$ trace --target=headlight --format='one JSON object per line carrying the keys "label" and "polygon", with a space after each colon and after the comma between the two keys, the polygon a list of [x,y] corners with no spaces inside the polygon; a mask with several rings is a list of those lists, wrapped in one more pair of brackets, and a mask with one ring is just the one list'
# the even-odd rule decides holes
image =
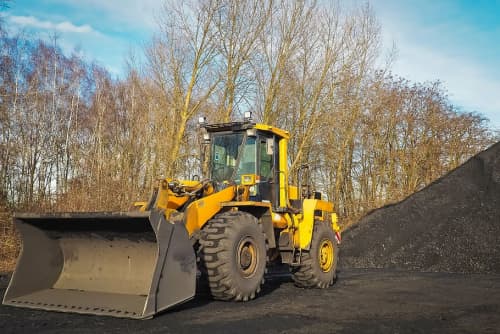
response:
{"label": "headlight", "polygon": [[241,184],[244,185],[253,185],[257,182],[255,182],[256,178],[254,174],[244,174],[246,175],[242,175],[241,180]]}
{"label": "headlight", "polygon": [[254,185],[249,187],[249,192],[250,196],[256,196],[257,194],[257,187]]}

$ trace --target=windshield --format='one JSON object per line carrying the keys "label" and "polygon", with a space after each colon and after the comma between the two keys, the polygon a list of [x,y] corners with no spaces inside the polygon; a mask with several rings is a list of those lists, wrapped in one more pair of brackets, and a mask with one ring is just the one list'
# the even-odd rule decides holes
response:
{"label": "windshield", "polygon": [[[230,133],[228,134],[220,134],[214,135],[212,139],[211,162],[212,180],[219,182],[232,180],[239,183],[242,174],[255,174],[256,148],[256,138],[248,137],[243,148],[241,146],[244,137],[244,133]],[[238,168],[236,168],[238,161],[238,154],[242,151]]]}
{"label": "windshield", "polygon": [[221,182],[225,180],[231,180],[233,174],[235,169],[239,150],[243,139],[243,133],[231,133],[229,134],[222,134],[214,135],[212,140],[211,163],[212,179],[215,181]]}

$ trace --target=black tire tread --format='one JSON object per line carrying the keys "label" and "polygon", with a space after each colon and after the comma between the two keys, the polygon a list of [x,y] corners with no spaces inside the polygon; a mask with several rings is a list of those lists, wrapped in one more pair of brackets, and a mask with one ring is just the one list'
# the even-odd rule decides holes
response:
{"label": "black tire tread", "polygon": [[[202,231],[200,241],[200,250],[199,254],[200,260],[204,267],[202,272],[208,282],[209,292],[214,299],[223,300],[245,301],[253,299],[260,292],[262,283],[264,283],[263,274],[260,282],[254,290],[245,292],[241,291],[237,291],[233,283],[233,274],[230,265],[234,255],[225,242],[226,238],[236,232],[239,227],[238,224],[256,224],[260,233],[262,234],[265,241],[265,235],[261,225],[256,218],[248,213],[237,211],[230,211],[217,215],[206,223]],[[267,251],[267,242],[265,242],[266,247],[265,254]],[[264,253],[264,263],[267,261]]]}
{"label": "black tire tread", "polygon": [[[326,223],[317,221],[314,224],[313,234],[312,238],[310,251],[302,251],[301,265],[292,270],[292,277],[295,285],[304,288],[318,288],[322,289],[327,288],[333,284],[336,278],[336,273],[338,250],[336,246],[336,242],[333,231]],[[320,269],[317,259],[315,246],[316,248],[319,242],[318,237],[319,239],[323,233],[328,233],[331,240],[334,246],[335,256],[333,268],[333,275],[330,279],[325,280],[323,275],[317,275]],[[328,229],[331,230],[327,232]]]}

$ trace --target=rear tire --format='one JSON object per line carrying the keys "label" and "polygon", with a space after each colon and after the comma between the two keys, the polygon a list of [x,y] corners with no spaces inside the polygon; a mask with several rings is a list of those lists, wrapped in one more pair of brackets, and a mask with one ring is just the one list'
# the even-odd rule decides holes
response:
{"label": "rear tire", "polygon": [[292,269],[294,283],[297,286],[305,288],[326,288],[332,285],[336,277],[336,270],[338,258],[338,249],[336,243],[335,235],[331,227],[326,222],[315,221],[310,250],[302,253],[301,266]]}
{"label": "rear tire", "polygon": [[210,294],[214,299],[225,300],[245,301],[253,299],[260,290],[266,266],[266,240],[261,226],[256,218],[248,213],[237,211],[232,211],[217,215],[206,223],[201,232],[199,257],[202,276],[207,278]]}

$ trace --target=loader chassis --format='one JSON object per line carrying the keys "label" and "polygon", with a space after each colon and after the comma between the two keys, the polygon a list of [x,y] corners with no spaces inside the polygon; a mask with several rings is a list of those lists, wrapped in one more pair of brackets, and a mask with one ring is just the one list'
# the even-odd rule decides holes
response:
{"label": "loader chassis", "polygon": [[273,264],[289,265],[296,286],[311,288],[325,288],[333,284],[336,276],[337,245],[340,235],[333,204],[322,199],[301,181],[301,188],[287,184],[289,177],[287,152],[288,132],[267,125],[248,122],[234,122],[221,124],[202,124],[209,144],[208,178],[198,181],[163,179],[157,181],[149,201],[134,203],[139,211],[124,213],[99,213],[39,215],[19,214],[15,216],[15,223],[21,234],[23,246],[16,268],[4,298],[4,304],[41,309],[134,318],[146,318],[194,297],[198,272],[198,286],[204,286],[215,299],[242,301],[253,299],[260,292],[266,267]]}

